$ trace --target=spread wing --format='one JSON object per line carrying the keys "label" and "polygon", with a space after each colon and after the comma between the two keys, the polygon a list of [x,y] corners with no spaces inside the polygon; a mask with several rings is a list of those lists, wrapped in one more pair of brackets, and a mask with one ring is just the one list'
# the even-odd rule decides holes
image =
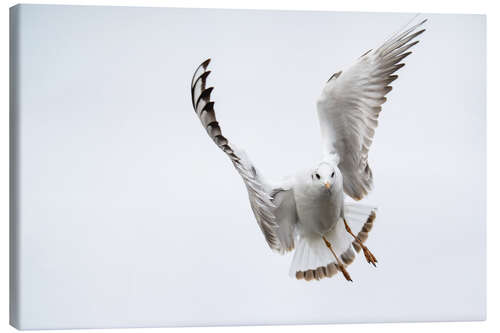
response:
{"label": "spread wing", "polygon": [[[191,83],[191,94],[193,107],[203,126],[212,140],[228,157],[242,178],[247,189],[251,207],[253,211],[258,224],[269,246],[274,250],[281,253],[291,250],[294,246],[294,230],[295,220],[293,220],[295,209],[295,203],[291,186],[275,188],[264,180],[247,156],[244,151],[238,149],[226,139],[223,135],[214,110],[214,102],[210,100],[213,87],[206,88],[207,78],[212,71],[207,70],[210,58],[202,63],[194,73]],[[285,207],[290,207],[294,209],[289,212]]]}
{"label": "spread wing", "polygon": [[390,85],[398,76],[393,74],[405,65],[401,61],[411,53],[409,49],[417,43],[414,39],[426,30],[419,28],[427,21],[425,20],[390,39],[377,48],[364,54],[347,70],[335,73],[328,81],[317,103],[317,109],[323,143],[323,152],[327,158],[332,158],[338,161],[339,168],[343,176],[344,192],[354,199],[359,200],[371,190],[372,180],[372,173],[368,163],[368,154],[378,122],[378,117],[381,110],[381,106],[386,100],[385,95],[393,89]]}

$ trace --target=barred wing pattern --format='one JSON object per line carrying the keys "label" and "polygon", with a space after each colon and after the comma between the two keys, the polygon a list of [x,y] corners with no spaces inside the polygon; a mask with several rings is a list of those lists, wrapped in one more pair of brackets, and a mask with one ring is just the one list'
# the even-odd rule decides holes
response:
{"label": "barred wing pattern", "polygon": [[[265,237],[268,244],[272,250],[282,253],[293,248],[293,232],[284,232],[286,228],[280,229],[275,214],[277,208],[271,196],[272,189],[264,180],[247,156],[244,151],[239,150],[226,139],[223,135],[215,114],[214,107],[214,102],[210,100],[213,87],[206,88],[206,84],[207,78],[211,72],[207,68],[210,62],[209,58],[198,67],[193,76],[191,83],[191,87],[192,105],[203,126],[210,137],[221,150],[227,155],[245,183],[248,193],[251,207],[253,211],[258,224]],[[286,246],[281,246],[283,242]]]}
{"label": "barred wing pattern", "polygon": [[365,196],[371,188],[373,180],[372,173],[368,163],[368,154],[378,122],[381,106],[386,100],[385,95],[393,89],[390,85],[398,76],[392,74],[405,65],[401,61],[412,53],[408,50],[419,42],[413,40],[425,31],[424,29],[414,32],[426,22],[425,20],[401,33],[391,38],[376,49],[366,52],[347,70],[335,73],[328,81],[317,103],[317,109],[323,143],[323,152],[326,158],[330,157],[338,161],[339,168],[343,176],[344,192],[354,199],[359,200]]}

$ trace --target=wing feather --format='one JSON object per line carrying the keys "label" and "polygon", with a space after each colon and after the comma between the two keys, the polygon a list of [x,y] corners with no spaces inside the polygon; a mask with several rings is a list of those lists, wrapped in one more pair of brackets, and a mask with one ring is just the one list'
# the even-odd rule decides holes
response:
{"label": "wing feather", "polygon": [[410,48],[419,42],[413,40],[425,31],[425,29],[417,30],[427,21],[425,20],[391,38],[379,47],[365,53],[347,70],[338,72],[329,79],[317,103],[317,108],[323,142],[323,152],[326,158],[332,158],[336,160],[342,173],[344,182],[344,192],[358,201],[367,194],[372,185],[372,173],[368,163],[368,155],[378,123],[378,118],[381,111],[381,105],[387,101],[386,96],[392,89],[391,83],[399,76],[393,74],[405,65],[402,61],[411,54]]}
{"label": "wing feather", "polygon": [[243,180],[247,189],[251,207],[260,228],[267,242],[271,249],[281,253],[292,250],[294,246],[294,230],[295,226],[294,213],[296,208],[291,188],[281,191],[274,190],[258,172],[244,151],[237,149],[222,133],[221,127],[217,120],[211,95],[213,87],[206,88],[207,79],[211,71],[207,70],[211,59],[207,59],[196,70],[191,81],[191,97],[193,107],[208,135],[214,142],[228,157]]}

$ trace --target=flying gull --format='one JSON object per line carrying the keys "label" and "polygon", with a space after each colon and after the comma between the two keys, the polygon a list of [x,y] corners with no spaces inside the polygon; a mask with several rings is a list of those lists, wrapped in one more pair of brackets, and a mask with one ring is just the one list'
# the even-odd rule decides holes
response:
{"label": "flying gull", "polygon": [[215,114],[214,103],[211,99],[212,87],[207,88],[207,78],[211,72],[208,68],[210,58],[203,62],[194,73],[191,84],[192,105],[203,126],[212,140],[227,155],[242,179],[247,189],[251,208],[270,248],[281,254],[295,250],[290,269],[290,276],[308,281],[331,277],[340,271],[347,281],[352,281],[346,267],[354,261],[356,254],[362,250],[367,262],[376,266],[377,260],[371,251],[364,244],[373,225],[377,208],[355,202],[351,203],[345,202],[346,195],[357,201],[362,199],[371,190],[373,177],[368,161],[368,155],[385,97],[392,89],[390,85],[398,76],[393,74],[404,66],[403,59],[411,54],[410,49],[418,43],[417,37],[425,31],[422,27],[426,19],[402,32],[395,34],[380,46],[365,53],[348,68],[337,72],[329,78],[317,102],[317,110],[322,138],[323,158],[317,165],[276,182],[266,180],[253,164],[243,150],[239,149],[223,135]]}

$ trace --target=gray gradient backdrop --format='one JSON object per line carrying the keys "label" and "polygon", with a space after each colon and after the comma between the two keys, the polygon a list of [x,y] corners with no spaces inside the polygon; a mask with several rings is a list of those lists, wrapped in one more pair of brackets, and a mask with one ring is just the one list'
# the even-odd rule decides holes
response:
{"label": "gray gradient backdrop", "polygon": [[406,23],[414,14],[206,10],[21,5],[12,9],[18,33],[17,92],[14,108],[16,160],[14,242],[15,266],[13,323],[22,328],[120,327],[188,325],[477,320],[485,319],[485,17],[476,15],[425,15],[428,29],[401,71],[384,107],[370,156],[375,182],[374,190],[364,202],[379,205],[379,213],[368,243],[381,264],[375,269],[360,258],[349,269],[355,283],[348,283],[338,276],[319,282],[296,281],[287,276],[291,256],[278,256],[269,250],[250,210],[245,188],[226,157],[211,143],[190,106],[189,83],[196,65],[212,56],[211,77],[219,120],[227,137],[248,152],[259,169],[269,178],[280,177],[318,162],[321,151],[315,102],[326,79],[369,49],[375,47]]}

